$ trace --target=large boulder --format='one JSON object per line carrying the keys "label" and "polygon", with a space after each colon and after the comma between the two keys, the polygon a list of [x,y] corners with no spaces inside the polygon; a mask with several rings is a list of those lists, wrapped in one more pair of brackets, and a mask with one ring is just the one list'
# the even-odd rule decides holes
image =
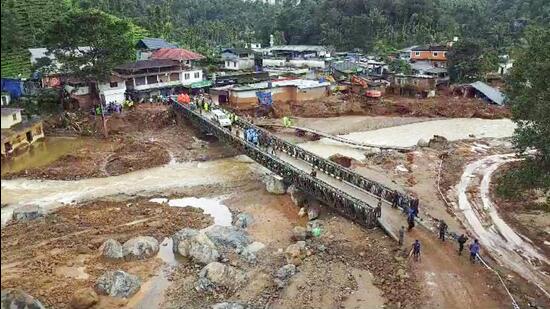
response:
{"label": "large boulder", "polygon": [[439,135],[435,135],[429,140],[429,144],[428,142],[430,148],[441,149],[447,147],[448,143],[448,140],[444,137]]}
{"label": "large boulder", "polygon": [[246,277],[244,273],[238,269],[234,267],[217,262],[212,262],[204,267],[199,273],[199,277],[208,279],[212,284],[230,289],[234,289],[245,281]]}
{"label": "large boulder", "polygon": [[237,217],[237,219],[235,223],[235,226],[245,229],[246,228],[252,224],[253,220],[251,215],[247,213],[240,213]]}
{"label": "large boulder", "polygon": [[141,284],[140,279],[136,276],[125,272],[121,270],[115,271],[109,271],[105,273],[97,279],[96,284],[96,290],[101,294],[108,295],[114,297],[122,297],[127,298],[135,294],[140,288]]}
{"label": "large boulder", "polygon": [[266,190],[271,193],[281,195],[286,193],[286,190],[283,178],[277,175],[273,174],[269,175],[268,175],[264,178],[264,182],[266,186]]}
{"label": "large boulder", "polygon": [[217,261],[220,257],[220,255],[216,248],[215,244],[204,234],[200,233],[190,238],[183,239],[178,242],[177,253],[185,257],[187,257],[198,263],[205,264]]}
{"label": "large boulder", "polygon": [[301,265],[302,264],[302,260],[306,257],[306,250],[305,241],[298,241],[297,243],[289,245],[286,249],[285,252],[285,257],[288,264],[293,264],[297,266]]}
{"label": "large boulder", "polygon": [[420,147],[427,147],[429,146],[429,142],[428,140],[424,138],[420,138],[417,143],[417,146]]}
{"label": "large boulder", "polygon": [[122,249],[123,255],[126,260],[141,260],[153,257],[158,253],[159,249],[159,245],[158,241],[154,238],[149,236],[139,236],[130,239],[122,245]]}
{"label": "large boulder", "polygon": [[14,210],[13,213],[13,219],[17,221],[27,221],[34,220],[39,218],[44,217],[44,211],[39,206],[35,205],[25,205]]}
{"label": "large boulder", "polygon": [[173,244],[173,252],[177,254],[178,250],[179,244],[182,240],[189,239],[199,234],[199,231],[192,229],[189,228],[185,228],[177,232],[172,236]]}
{"label": "large boulder", "polygon": [[76,309],[87,309],[95,305],[99,300],[99,298],[95,291],[91,288],[83,288],[75,291],[71,299],[70,304],[71,308]]}
{"label": "large boulder", "polygon": [[225,303],[220,303],[212,305],[211,308],[214,309],[245,309],[248,307],[244,305],[238,303],[224,302]]}
{"label": "large boulder", "polygon": [[293,264],[287,264],[278,269],[276,273],[275,272],[275,277],[281,280],[286,280],[293,276],[296,272],[296,266]]}
{"label": "large boulder", "polygon": [[99,250],[100,250],[101,254],[104,258],[116,260],[117,259],[121,259],[123,258],[123,254],[122,245],[117,241],[113,239],[107,239],[101,246]]}
{"label": "large boulder", "polygon": [[6,289],[1,289],[1,299],[0,301],[2,309],[6,308],[7,309],[45,309],[41,302],[30,295],[26,293],[19,289],[13,289],[10,288]]}
{"label": "large boulder", "polygon": [[239,228],[234,226],[225,226],[215,225],[208,228],[205,232],[208,237],[213,241],[215,245],[227,248],[231,248],[235,249],[239,252],[251,242],[245,230]]}
{"label": "large boulder", "polygon": [[256,263],[257,253],[265,248],[265,244],[264,244],[260,242],[253,242],[253,243],[249,245],[242,250],[240,254],[245,260],[251,263]]}
{"label": "large boulder", "polygon": [[321,209],[320,208],[320,203],[316,200],[309,200],[307,210],[308,220],[314,220],[318,218],[320,214]]}
{"label": "large boulder", "polygon": [[306,228],[299,226],[295,226],[293,229],[293,237],[292,235],[293,240],[299,241],[303,241],[306,240],[307,233],[306,232]]}
{"label": "large boulder", "polygon": [[303,206],[307,199],[307,195],[302,191],[299,189],[294,185],[290,185],[288,189],[288,193],[290,194],[291,199],[294,203],[296,206],[301,207]]}

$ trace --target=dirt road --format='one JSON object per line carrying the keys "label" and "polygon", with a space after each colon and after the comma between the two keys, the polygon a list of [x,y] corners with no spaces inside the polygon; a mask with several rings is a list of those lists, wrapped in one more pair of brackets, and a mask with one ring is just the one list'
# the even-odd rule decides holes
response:
{"label": "dirt road", "polygon": [[468,308],[508,308],[512,305],[494,276],[479,264],[471,265],[469,261],[467,252],[463,252],[462,256],[457,255],[455,242],[450,242],[443,244],[433,236],[423,230],[413,229],[407,236],[406,244],[410,246],[415,239],[420,240],[423,252],[421,262],[410,261],[418,271],[418,275],[424,278],[424,291],[427,295],[427,302],[424,307],[431,308],[461,309]]}
{"label": "dirt road", "polygon": [[466,166],[458,187],[458,208],[462,211],[464,222],[479,240],[483,247],[491,253],[497,260],[526,279],[535,283],[550,297],[547,291],[550,284],[550,278],[542,272],[539,266],[549,265],[549,260],[528,238],[519,234],[499,216],[496,205],[490,199],[489,185],[493,174],[496,169],[507,162],[517,160],[514,154],[505,154],[503,155],[492,155],[473,162]]}

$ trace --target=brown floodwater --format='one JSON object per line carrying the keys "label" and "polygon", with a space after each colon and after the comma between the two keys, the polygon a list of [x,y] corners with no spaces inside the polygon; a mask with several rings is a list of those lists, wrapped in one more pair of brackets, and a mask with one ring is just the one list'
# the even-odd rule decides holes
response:
{"label": "brown floodwater", "polygon": [[31,145],[28,150],[16,156],[1,160],[1,176],[5,175],[8,173],[16,173],[26,169],[36,168],[47,165],[55,161],[61,157],[76,151],[85,145],[89,145],[91,144],[99,146],[105,144],[105,142],[94,138],[74,137],[46,137],[46,138]]}

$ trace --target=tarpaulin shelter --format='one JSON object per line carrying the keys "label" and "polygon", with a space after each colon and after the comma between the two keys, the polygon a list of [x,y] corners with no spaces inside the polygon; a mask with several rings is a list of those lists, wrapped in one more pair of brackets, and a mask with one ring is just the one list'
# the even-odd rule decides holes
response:
{"label": "tarpaulin shelter", "polygon": [[11,98],[16,99],[22,96],[23,88],[23,84],[21,80],[19,79],[2,78],[1,81],[1,91],[10,93]]}

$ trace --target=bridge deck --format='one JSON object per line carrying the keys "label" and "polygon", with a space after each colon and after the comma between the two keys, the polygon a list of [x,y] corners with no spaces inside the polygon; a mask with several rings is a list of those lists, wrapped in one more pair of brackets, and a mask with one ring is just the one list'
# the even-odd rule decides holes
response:
{"label": "bridge deck", "polygon": [[[378,223],[392,238],[397,239],[398,229],[405,221],[399,210],[391,207],[388,196],[379,192],[392,193],[385,190],[370,192],[349,181],[343,180],[334,174],[339,174],[355,180],[361,177],[353,172],[343,168],[307,152],[299,147],[282,141],[265,131],[261,132],[265,140],[259,142],[264,146],[260,147],[245,141],[242,135],[244,129],[256,126],[246,121],[242,120],[233,125],[241,130],[229,130],[221,127],[212,120],[210,113],[199,113],[192,110],[187,106],[174,102],[177,111],[203,129],[212,133],[225,142],[233,144],[259,163],[298,185],[310,193],[315,192],[314,196],[330,202],[341,212],[355,220],[360,219],[359,222],[368,226],[372,226]],[[276,140],[275,147],[271,154],[266,151],[264,147],[269,144],[265,138]],[[329,170],[319,170],[315,178],[309,176],[313,163],[316,167],[323,166]],[[383,196],[379,218],[375,217],[379,196]],[[358,185],[365,185],[364,181]]]}
{"label": "bridge deck", "polygon": [[[330,175],[320,172],[318,172],[316,176],[318,179],[334,187],[339,189],[360,200],[365,202],[370,205],[377,205],[379,198],[370,193],[359,188],[353,185],[330,176]],[[405,219],[401,214],[400,210],[392,208],[388,202],[382,200],[382,208],[381,216],[378,221],[383,229],[393,238],[397,240],[398,234],[398,230],[400,226],[405,224]],[[306,173],[310,173],[312,168],[310,164],[301,160],[295,158],[283,152],[275,151],[275,155],[284,161],[298,168]]]}

